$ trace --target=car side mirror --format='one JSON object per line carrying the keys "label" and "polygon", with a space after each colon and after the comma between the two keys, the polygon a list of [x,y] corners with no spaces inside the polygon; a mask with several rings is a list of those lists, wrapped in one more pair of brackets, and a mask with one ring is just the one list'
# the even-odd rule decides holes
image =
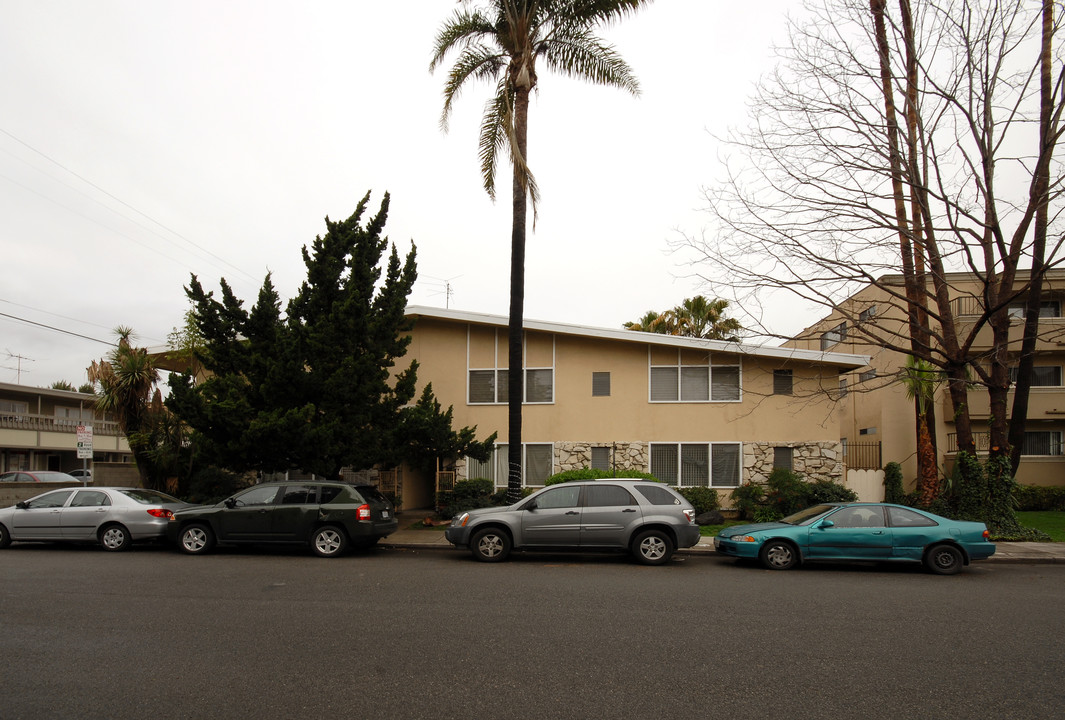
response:
{"label": "car side mirror", "polygon": [[524,509],[526,510],[533,511],[537,509],[537,505],[535,501],[533,501],[526,505]]}
{"label": "car side mirror", "polygon": [[820,523],[819,528],[824,529],[834,527],[834,522],[830,520],[825,520]]}
{"label": "car side mirror", "polygon": [[25,501],[20,501],[16,503],[16,507],[20,509],[28,509],[29,507],[28,503]]}
{"label": "car side mirror", "polygon": [[232,509],[236,507],[237,501],[233,498],[228,498],[223,502],[227,508]]}

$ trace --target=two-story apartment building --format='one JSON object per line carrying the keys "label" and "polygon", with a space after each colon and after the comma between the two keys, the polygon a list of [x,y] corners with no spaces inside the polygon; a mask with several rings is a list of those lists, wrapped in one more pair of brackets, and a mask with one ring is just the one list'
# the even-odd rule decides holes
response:
{"label": "two-story apartment building", "polygon": [[83,461],[77,458],[77,425],[82,424],[93,428],[93,460],[104,462],[130,462],[131,456],[126,439],[114,422],[106,419],[95,409],[94,396],[89,394],[0,383],[0,472],[19,470],[54,470],[66,472],[83,466]]}
{"label": "two-story apartment building", "polygon": [[[888,276],[852,295],[833,312],[788,343],[790,347],[870,355],[870,364],[840,377],[841,436],[844,442],[880,442],[884,462],[901,462],[907,483],[912,485],[916,476],[916,442],[914,406],[897,377],[906,362],[906,354],[870,345],[862,330],[868,322],[877,334],[898,338],[903,344],[908,335],[902,276]],[[1046,280],[1023,454],[1017,480],[1023,484],[1065,485],[1065,316],[1062,311],[1065,300],[1065,271],[1051,271]],[[948,275],[955,326],[962,337],[970,331],[983,307],[977,280],[965,272]],[[940,469],[949,473],[956,451],[953,407],[948,393],[942,385],[937,391],[935,409]],[[990,409],[986,387],[974,384],[968,392],[968,405],[979,450],[988,450]],[[1015,321],[1010,337],[1013,362],[1018,360],[1025,299],[1021,296],[1008,308]],[[977,356],[991,348],[991,330],[986,327],[978,333],[971,352]]]}
{"label": "two-story apartment building", "polygon": [[[845,475],[841,442],[840,410],[835,400],[841,375],[868,365],[869,358],[841,352],[772,347],[526,320],[524,350],[525,389],[522,437],[525,485],[540,486],[553,473],[581,467],[638,469],[675,485],[715,487],[726,502],[728,492],[743,482],[763,479],[776,466],[790,467],[812,479],[825,477],[842,483]],[[460,460],[454,470],[460,479],[487,477],[503,488],[507,481],[507,317],[413,306],[407,312],[415,322],[408,356],[419,361],[419,385],[431,382],[440,402],[453,406],[455,427],[477,425],[479,438],[499,432],[494,459],[486,463]],[[407,476],[403,493],[406,508],[432,505],[433,479]]]}

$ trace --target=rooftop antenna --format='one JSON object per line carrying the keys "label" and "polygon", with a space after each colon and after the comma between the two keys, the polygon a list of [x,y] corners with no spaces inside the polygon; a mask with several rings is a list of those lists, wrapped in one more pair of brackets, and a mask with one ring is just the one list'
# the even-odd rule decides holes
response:
{"label": "rooftop antenna", "polygon": [[454,292],[452,281],[463,276],[461,275],[446,279],[437,278],[430,276],[422,276],[429,280],[432,280],[443,285],[443,289],[432,294],[445,294],[445,308],[449,310],[450,302],[450,298],[453,296]]}
{"label": "rooftop antenna", "polygon": [[16,370],[16,384],[21,384],[22,361],[25,360],[29,362],[35,362],[35,360],[28,357],[13,353],[9,350],[5,350],[8,358],[17,360],[17,366],[13,368],[5,365],[3,369]]}

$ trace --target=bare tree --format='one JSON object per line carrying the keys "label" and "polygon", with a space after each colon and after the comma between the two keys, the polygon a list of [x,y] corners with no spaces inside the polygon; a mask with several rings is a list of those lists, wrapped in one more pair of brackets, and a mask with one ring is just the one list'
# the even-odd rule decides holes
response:
{"label": "bare tree", "polygon": [[[788,295],[846,318],[858,340],[926,363],[944,378],[952,401],[959,450],[976,451],[966,397],[973,381],[986,386],[992,406],[991,443],[1001,453],[1007,452],[1009,365],[1015,357],[1008,346],[1011,305],[1030,297],[1026,337],[1037,338],[1041,277],[1061,260],[1061,226],[1057,202],[1062,190],[1062,166],[1052,158],[1061,132],[1061,62],[1051,42],[1060,29],[1051,0],[965,0],[915,3],[899,0],[894,8],[884,0],[810,0],[801,19],[792,21],[778,70],[762,82],[752,105],[751,129],[730,135],[722,181],[705,190],[714,230],[677,242],[700,257],[700,274],[713,291],[745,310],[759,307],[767,296]],[[859,322],[863,307],[841,302],[868,285],[878,289],[907,321],[899,324]],[[782,337],[753,314],[743,325],[768,337]],[[991,352],[975,350],[978,336],[989,328],[994,338]],[[977,292],[951,285],[955,271],[976,282]],[[1051,66],[1059,68],[1058,81],[1051,82]]]}

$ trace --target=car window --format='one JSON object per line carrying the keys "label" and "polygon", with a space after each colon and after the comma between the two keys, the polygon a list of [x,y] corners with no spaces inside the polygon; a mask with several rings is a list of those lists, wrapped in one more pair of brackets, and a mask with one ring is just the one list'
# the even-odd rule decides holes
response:
{"label": "car window", "polygon": [[681,505],[681,499],[667,488],[659,485],[636,485],[636,490],[653,505]]}
{"label": "car window", "polygon": [[922,527],[937,526],[936,522],[914,511],[902,508],[887,507],[889,521],[891,526],[903,528],[908,527]]}
{"label": "car window", "polygon": [[293,485],[289,486],[285,486],[280,503],[289,505],[294,504],[317,504],[318,487],[306,485]]}
{"label": "car window", "polygon": [[624,488],[613,485],[590,485],[585,487],[585,496],[584,503],[585,507],[600,507],[631,506],[637,504],[635,498]]}
{"label": "car window", "polygon": [[354,488],[355,492],[363,498],[367,503],[386,504],[390,501],[376,488],[371,486],[360,486]]}
{"label": "car window", "polygon": [[90,491],[79,491],[69,505],[72,507],[94,507],[107,506],[111,505],[111,500],[105,493],[98,491]]}
{"label": "car window", "polygon": [[344,488],[335,485],[333,486],[321,486],[320,491],[320,504],[326,504],[333,501],[342,496]]}
{"label": "car window", "polygon": [[542,509],[553,509],[577,507],[580,494],[580,486],[565,486],[546,491],[537,497],[535,501],[537,508]]}
{"label": "car window", "polygon": [[883,512],[881,506],[857,506],[843,508],[837,512],[830,515],[827,519],[832,521],[836,527],[845,528],[876,528],[885,526]]}
{"label": "car window", "polygon": [[273,504],[280,488],[277,486],[262,486],[255,487],[239,495],[234,498],[239,506],[256,506]]}
{"label": "car window", "polygon": [[31,508],[55,508],[62,507],[73,493],[73,490],[62,490],[43,495],[28,501],[27,505]]}
{"label": "car window", "polygon": [[141,504],[173,504],[180,503],[181,501],[169,495],[156,491],[142,489],[126,488],[117,491]]}

